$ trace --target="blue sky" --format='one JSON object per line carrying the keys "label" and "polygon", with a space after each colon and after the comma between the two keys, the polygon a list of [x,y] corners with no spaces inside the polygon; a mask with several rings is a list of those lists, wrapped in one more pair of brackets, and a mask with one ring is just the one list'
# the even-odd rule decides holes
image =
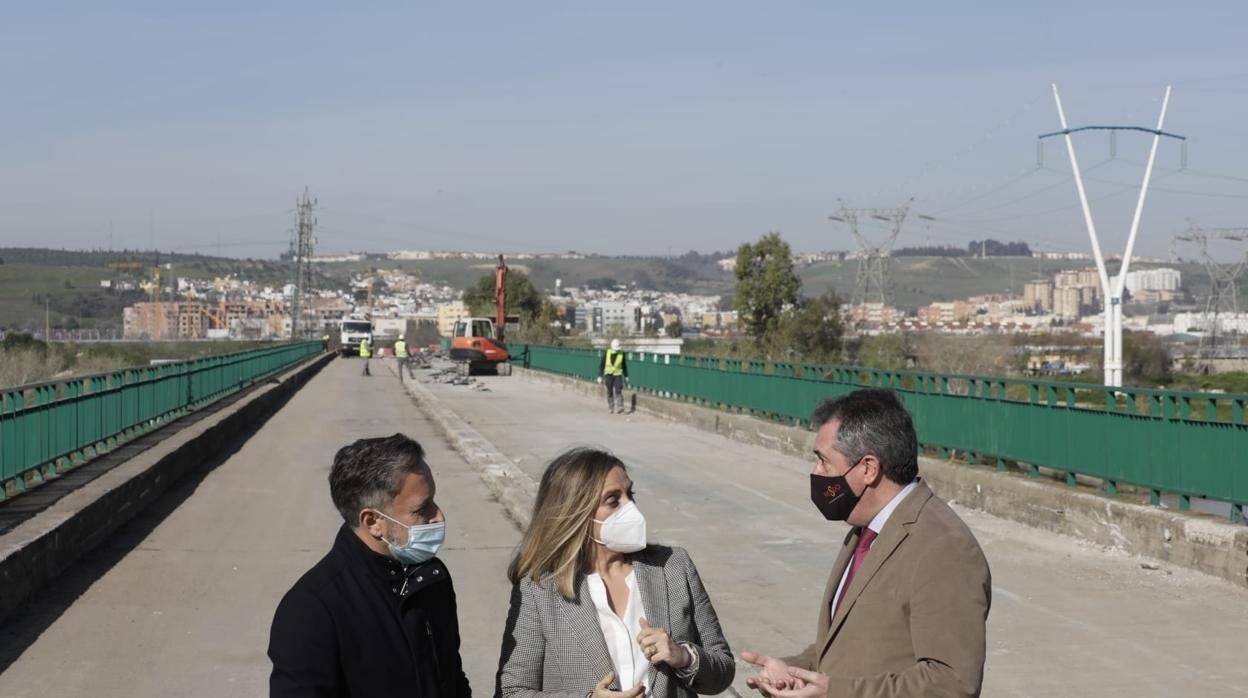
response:
{"label": "blue sky", "polygon": [[[1164,142],[1142,227],[1140,252],[1163,255],[1187,216],[1204,225],[1248,225],[1248,53],[1239,34],[1248,23],[1248,7],[1238,3],[964,3],[696,2],[318,3],[9,3],[0,18],[0,245],[186,249],[270,257],[285,249],[295,195],[307,186],[318,199],[322,251],[449,248],[661,254],[726,249],[775,229],[800,250],[852,247],[847,230],[825,219],[842,198],[850,206],[893,206],[915,196],[914,210],[939,219],[908,223],[899,244],[958,244],[987,235],[1055,249],[1086,249],[1087,243],[1062,143],[1051,140],[1037,170],[1035,135],[1058,128],[1048,83],[1058,81],[1071,123],[1155,124],[1164,84],[1176,86],[1166,129],[1189,136],[1188,170],[1178,172],[1180,148]],[[1147,136],[1121,135],[1112,161],[1107,137],[1096,133],[1077,141],[1093,198],[1121,192],[1092,204],[1109,253],[1121,248],[1148,146]]]}

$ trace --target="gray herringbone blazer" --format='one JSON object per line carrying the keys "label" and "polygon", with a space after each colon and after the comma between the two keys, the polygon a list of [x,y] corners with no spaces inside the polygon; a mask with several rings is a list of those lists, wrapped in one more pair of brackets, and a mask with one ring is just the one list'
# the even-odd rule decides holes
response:
{"label": "gray herringbone blazer", "polygon": [[[536,584],[526,578],[514,586],[503,640],[494,698],[583,698],[613,668],[584,575],[577,576],[575,601],[566,600],[548,583]],[[644,605],[645,617],[652,626],[666,628],[674,641],[691,643],[699,649],[700,662],[697,674],[685,681],[666,665],[651,669],[651,695],[655,698],[687,698],[696,694],[717,694],[729,687],[735,675],[735,663],[713,607],[691,559],[684,549],[652,545],[632,557],[633,569]],[[611,688],[618,690],[618,680]]]}

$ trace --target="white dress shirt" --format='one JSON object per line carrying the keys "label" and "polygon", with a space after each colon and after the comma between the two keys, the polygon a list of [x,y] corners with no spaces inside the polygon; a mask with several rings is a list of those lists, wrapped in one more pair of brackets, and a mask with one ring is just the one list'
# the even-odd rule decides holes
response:
{"label": "white dress shirt", "polygon": [[634,572],[630,572],[625,581],[629,593],[627,605],[622,615],[617,615],[611,608],[605,583],[597,572],[586,576],[590,595],[594,604],[607,649],[622,692],[644,683],[647,694],[650,688],[649,677],[650,664],[637,640],[640,630],[640,619],[644,617],[644,607]]}
{"label": "white dress shirt", "polygon": [[[919,482],[917,479],[907,485],[884,506],[871,521],[867,527],[878,535],[887,521],[906,496],[918,486]],[[849,570],[852,566],[852,557],[851,564],[846,566],[832,600],[829,612],[831,617],[835,616],[836,611]]]}

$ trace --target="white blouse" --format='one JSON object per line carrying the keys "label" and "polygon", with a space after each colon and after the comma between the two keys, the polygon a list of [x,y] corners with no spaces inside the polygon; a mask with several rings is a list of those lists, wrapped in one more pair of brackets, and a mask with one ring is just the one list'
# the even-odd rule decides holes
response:
{"label": "white blouse", "polygon": [[644,617],[644,607],[634,572],[630,572],[625,581],[629,593],[627,606],[622,616],[618,616],[611,608],[605,583],[597,572],[587,575],[589,593],[597,611],[597,615],[609,655],[615,670],[621,691],[627,691],[644,682],[647,695],[651,689],[649,671],[651,666],[637,640],[640,630],[640,619]]}

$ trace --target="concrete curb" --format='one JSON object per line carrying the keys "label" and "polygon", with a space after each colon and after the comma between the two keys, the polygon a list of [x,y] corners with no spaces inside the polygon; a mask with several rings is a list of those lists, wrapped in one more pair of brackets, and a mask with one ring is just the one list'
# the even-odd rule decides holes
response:
{"label": "concrete curb", "polygon": [[261,384],[222,411],[169,434],[165,439],[128,461],[113,468],[65,496],[35,516],[23,522],[0,537],[0,620],[4,619],[86,553],[104,541],[187,474],[198,469],[264,423],[295,392],[334,357],[322,355]]}
{"label": "concrete curb", "polygon": [[[1122,494],[1112,498],[1091,490],[1045,480],[1033,481],[1020,474],[997,472],[994,467],[962,464],[921,456],[919,469],[927,483],[944,499],[1009,520],[1202,572],[1248,587],[1248,526],[1236,525],[1209,516],[1181,513],[1145,504],[1142,495]],[[802,429],[627,390],[626,395],[636,411],[722,435],[741,442],[772,448],[797,457],[808,457],[812,434]],[[513,372],[516,379],[545,382],[589,397],[600,398],[602,388],[590,382],[516,367]]]}
{"label": "concrete curb", "polygon": [[[456,413],[444,405],[429,389],[407,376],[400,375],[400,379],[419,408],[445,438],[454,450],[476,469],[489,490],[520,530],[525,530],[529,524],[537,489],[536,483],[488,440]],[[388,361],[387,366],[393,373],[398,371]]]}

